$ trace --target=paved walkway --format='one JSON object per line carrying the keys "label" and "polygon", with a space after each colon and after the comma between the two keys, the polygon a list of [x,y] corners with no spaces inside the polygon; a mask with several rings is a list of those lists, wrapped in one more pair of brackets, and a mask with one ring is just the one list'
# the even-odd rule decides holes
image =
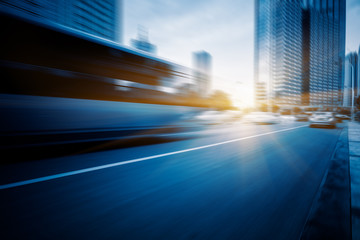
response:
{"label": "paved walkway", "polygon": [[351,200],[352,234],[352,239],[356,240],[360,240],[360,123],[352,122],[348,124],[349,128],[348,132],[349,142],[350,168],[351,188]]}

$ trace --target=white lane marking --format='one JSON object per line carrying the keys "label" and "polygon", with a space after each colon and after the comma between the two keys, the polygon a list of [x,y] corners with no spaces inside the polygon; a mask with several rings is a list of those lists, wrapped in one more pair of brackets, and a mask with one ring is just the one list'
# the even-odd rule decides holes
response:
{"label": "white lane marking", "polygon": [[276,133],[288,131],[300,128],[307,126],[308,125],[303,125],[297,127],[289,128],[270,132],[239,138],[230,140],[212,144],[182,150],[161,154],[130,160],[103,165],[73,171],[57,174],[47,176],[38,178],[6,184],[0,186],[0,190],[12,188],[25,185],[47,181],[64,177],[95,171],[108,168],[139,162],[152,159],[183,153],[198,150],[217,146],[235,142],[249,139]]}

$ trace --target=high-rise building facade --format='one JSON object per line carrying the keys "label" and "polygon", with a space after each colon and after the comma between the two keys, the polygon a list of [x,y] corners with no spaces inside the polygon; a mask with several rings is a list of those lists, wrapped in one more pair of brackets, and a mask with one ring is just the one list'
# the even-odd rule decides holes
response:
{"label": "high-rise building facade", "polygon": [[[255,79],[255,101],[257,105],[266,104],[293,105],[301,103],[302,81],[302,37],[303,33],[302,24],[302,5],[300,1],[260,0],[255,0],[255,50],[254,57],[255,61],[254,65],[255,69],[254,75]],[[265,87],[266,93],[263,92]]]}
{"label": "high-rise building facade", "polygon": [[[259,86],[258,81],[267,84],[267,99],[266,103],[282,105],[339,105],[341,101],[341,91],[344,72],[345,32],[345,0],[255,0],[255,57],[254,74],[255,86]],[[255,98],[256,103],[263,103],[262,99]]]}
{"label": "high-rise building facade", "polygon": [[138,34],[137,39],[131,39],[131,46],[139,50],[150,53],[155,54],[157,49],[157,47],[153,44],[149,42],[148,32],[146,28],[142,26],[138,26]]}
{"label": "high-rise building facade", "polygon": [[208,96],[210,90],[211,76],[212,60],[211,56],[208,52],[204,51],[200,51],[198,52],[194,52],[193,54],[194,84],[194,91],[198,93],[200,97],[204,97]]}
{"label": "high-rise building facade", "polygon": [[353,106],[355,100],[360,94],[359,81],[360,77],[359,60],[359,54],[355,52],[354,52],[347,54],[345,60],[344,74],[343,95],[343,102],[342,102],[344,107],[348,107]]}
{"label": "high-rise building facade", "polygon": [[306,0],[304,3],[304,31],[306,32],[304,42],[303,51],[307,56],[304,66],[304,93],[305,97],[303,102],[307,105],[341,105],[342,92],[342,88],[344,76],[345,44],[345,16],[346,4],[345,0]]}
{"label": "high-rise building facade", "polygon": [[355,85],[354,83],[355,91],[355,97],[358,98],[360,97],[360,45],[359,47],[358,55],[357,68],[357,78],[355,80]]}
{"label": "high-rise building facade", "polygon": [[288,1],[275,1],[273,11],[274,15],[271,20],[272,24],[272,41],[271,62],[272,81],[270,87],[270,95],[273,100],[273,103],[279,105],[297,105],[301,104],[302,84],[302,14],[301,3],[295,0],[291,1],[287,0]]}
{"label": "high-rise building facade", "polygon": [[257,103],[260,107],[263,104],[267,104],[269,99],[267,93],[268,95],[267,86],[266,82],[263,82],[259,81],[255,83],[255,88],[256,92],[255,93],[255,97],[257,101]]}
{"label": "high-rise building facade", "polygon": [[2,11],[9,12],[27,17],[36,18],[40,20],[46,20],[66,26],[100,37],[120,43],[122,42],[121,16],[122,0],[2,0],[0,4]]}
{"label": "high-rise building facade", "polygon": [[255,72],[254,70],[255,90],[255,101],[257,105],[264,104],[269,104],[270,98],[270,92],[271,70],[270,72],[271,64],[271,23],[271,18],[272,6],[273,2],[266,0],[255,0],[255,27],[254,64]]}

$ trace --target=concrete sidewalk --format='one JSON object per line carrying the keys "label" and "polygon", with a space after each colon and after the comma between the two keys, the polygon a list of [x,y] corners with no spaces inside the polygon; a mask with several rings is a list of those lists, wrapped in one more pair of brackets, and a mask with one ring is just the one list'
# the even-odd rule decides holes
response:
{"label": "concrete sidewalk", "polygon": [[352,239],[356,240],[360,240],[360,123],[354,122],[349,122],[348,127],[349,150],[350,160],[350,168],[351,190],[351,210],[352,232]]}

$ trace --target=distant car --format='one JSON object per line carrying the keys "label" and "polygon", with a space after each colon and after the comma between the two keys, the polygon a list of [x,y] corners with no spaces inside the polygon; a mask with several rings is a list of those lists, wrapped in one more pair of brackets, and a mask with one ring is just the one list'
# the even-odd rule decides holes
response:
{"label": "distant car", "polygon": [[243,121],[245,122],[249,122],[257,124],[275,124],[280,122],[279,116],[280,115],[275,113],[269,112],[253,112],[243,117]]}
{"label": "distant car", "polygon": [[351,118],[351,117],[345,114],[335,114],[335,117],[342,120],[350,120]]}
{"label": "distant car", "polygon": [[336,119],[333,112],[314,112],[310,118],[309,119],[309,125],[310,127],[317,126],[326,126],[334,128],[336,127]]}
{"label": "distant car", "polygon": [[309,116],[307,114],[303,113],[301,114],[299,114],[295,115],[295,120],[298,121],[308,121],[309,120]]}
{"label": "distant car", "polygon": [[236,121],[242,118],[242,112],[237,110],[226,110],[225,109],[224,114],[229,121]]}
{"label": "distant car", "polygon": [[315,112],[319,110],[318,109],[317,107],[308,107],[304,109],[304,113],[310,116]]}
{"label": "distant car", "polygon": [[229,123],[237,120],[241,118],[241,113],[237,111],[233,111],[227,110],[229,111],[222,111],[210,110],[208,111],[204,111],[197,115],[193,118],[193,121],[203,124],[209,125],[220,124]]}
{"label": "distant car", "polygon": [[350,120],[351,118],[350,116],[343,114],[341,114],[337,113],[336,115],[335,113],[335,117],[337,121],[338,122],[340,123],[344,120]]}

